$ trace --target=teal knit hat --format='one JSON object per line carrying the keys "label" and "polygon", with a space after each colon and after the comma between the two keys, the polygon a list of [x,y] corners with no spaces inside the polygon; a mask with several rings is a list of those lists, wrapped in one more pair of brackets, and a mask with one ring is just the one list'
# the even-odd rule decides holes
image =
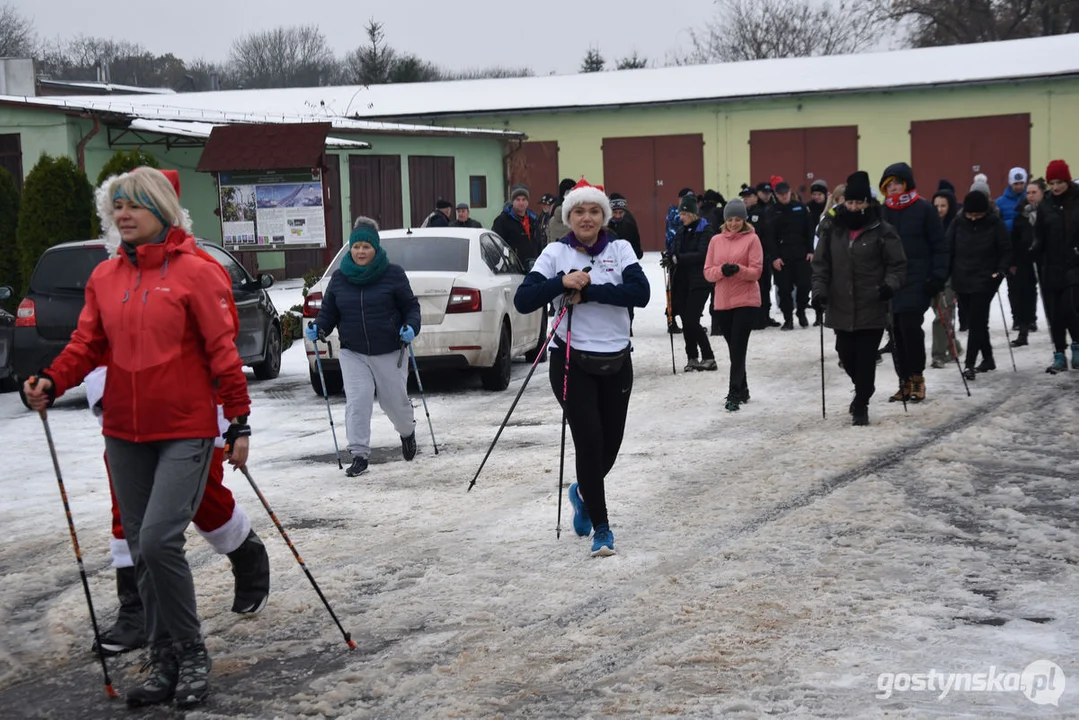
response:
{"label": "teal knit hat", "polygon": [[354,227],[349,238],[349,246],[362,241],[368,243],[378,252],[381,248],[377,222],[370,218],[360,216],[355,222]]}

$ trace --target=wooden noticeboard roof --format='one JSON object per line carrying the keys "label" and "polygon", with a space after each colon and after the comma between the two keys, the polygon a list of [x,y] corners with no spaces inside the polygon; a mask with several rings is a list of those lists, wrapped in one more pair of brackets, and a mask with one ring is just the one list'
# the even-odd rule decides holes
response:
{"label": "wooden noticeboard roof", "polygon": [[240,124],[214,127],[210,135],[196,169],[202,172],[250,171],[313,168],[321,166],[328,133],[332,127],[330,123],[281,123],[277,124]]}

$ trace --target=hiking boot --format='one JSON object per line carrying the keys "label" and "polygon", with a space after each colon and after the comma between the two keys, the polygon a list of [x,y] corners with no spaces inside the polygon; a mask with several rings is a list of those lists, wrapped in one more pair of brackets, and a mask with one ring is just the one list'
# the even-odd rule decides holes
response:
{"label": "hiking boot", "polygon": [[982,362],[978,365],[975,369],[977,373],[983,373],[996,370],[997,369],[995,362],[992,358],[983,358]]}
{"label": "hiking boot", "polygon": [[969,381],[972,381],[976,379],[976,371],[974,367],[968,367],[963,370],[963,377]]}
{"label": "hiking boot", "polygon": [[1071,351],[1072,355],[1071,364],[1072,369],[1079,369],[1079,343],[1071,343]]}
{"label": "hiking boot", "polygon": [[797,317],[799,324],[800,328],[805,328],[809,326],[809,323],[804,310],[797,312]]}
{"label": "hiking boot", "polygon": [[360,475],[367,471],[368,467],[368,461],[366,458],[358,457],[353,459],[352,463],[346,470],[346,477],[355,477]]}
{"label": "hiking boot", "polygon": [[854,402],[851,407],[852,426],[869,426],[868,412],[868,408],[866,404]]}
{"label": "hiking boot", "polygon": [[911,377],[910,399],[912,402],[917,403],[924,401],[926,393],[924,375],[919,374]]}
{"label": "hiking boot", "polygon": [[684,368],[685,373],[701,370],[702,368],[701,362],[696,358],[689,358]]}
{"label": "hiking boot", "polygon": [[573,525],[575,533],[579,536],[586,537],[592,532],[592,522],[586,506],[582,498],[579,493],[579,488],[578,483],[574,482],[569,486],[569,499],[574,512],[573,519]]}
{"label": "hiking boot", "polygon": [[785,319],[781,327],[781,331],[790,331],[794,329],[793,322],[792,318],[789,316],[785,316]]}
{"label": "hiking boot", "polygon": [[204,701],[209,694],[210,688],[208,678],[212,665],[211,660],[207,653],[205,645],[202,639],[181,644],[178,656],[178,679],[175,686],[175,703],[178,707],[186,709],[194,706]]}
{"label": "hiking boot", "polygon": [[1067,371],[1068,368],[1065,353],[1061,352],[1054,353],[1053,363],[1045,371],[1050,374],[1058,374],[1056,373]]}
{"label": "hiking boot", "polygon": [[126,702],[129,707],[138,707],[169,702],[174,696],[178,680],[178,662],[172,642],[166,642],[152,645],[148,659],[142,666],[141,671],[149,670],[149,677],[140,685],[127,692]]}
{"label": "hiking boot", "polygon": [[417,452],[417,447],[415,431],[407,437],[401,436],[402,453],[405,461],[409,461],[413,460]]}
{"label": "hiking boot", "polygon": [[594,533],[591,554],[593,557],[604,556],[609,556],[615,554],[613,534],[607,524],[596,526]]}
{"label": "hiking boot", "polygon": [[909,380],[900,383],[900,387],[896,393],[889,397],[889,402],[902,402],[910,400],[913,388],[913,384],[911,380]]}
{"label": "hiking boot", "polygon": [[116,569],[116,583],[119,606],[117,618],[113,626],[102,632],[99,637],[99,642],[95,642],[92,647],[92,652],[108,657],[142,647],[146,644],[145,624],[142,601],[138,592],[136,572],[134,566]]}
{"label": "hiking boot", "polygon": [[716,371],[718,368],[716,360],[714,358],[710,358],[701,361],[699,365],[698,369],[704,371]]}
{"label": "hiking boot", "polygon": [[234,576],[234,600],[232,611],[239,614],[252,614],[260,612],[266,605],[270,588],[270,568],[268,556],[264,545],[257,533],[252,529],[247,537],[239,547],[227,555],[232,565],[232,572]]}

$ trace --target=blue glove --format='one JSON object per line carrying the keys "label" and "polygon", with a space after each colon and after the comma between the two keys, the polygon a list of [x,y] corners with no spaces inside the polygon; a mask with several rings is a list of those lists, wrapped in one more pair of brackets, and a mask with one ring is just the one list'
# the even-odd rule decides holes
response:
{"label": "blue glove", "polygon": [[399,333],[400,340],[405,343],[411,343],[416,336],[416,332],[410,325],[403,325],[400,330]]}
{"label": "blue glove", "polygon": [[317,325],[311,325],[305,329],[304,334],[306,339],[312,342],[316,342],[319,338],[319,329]]}

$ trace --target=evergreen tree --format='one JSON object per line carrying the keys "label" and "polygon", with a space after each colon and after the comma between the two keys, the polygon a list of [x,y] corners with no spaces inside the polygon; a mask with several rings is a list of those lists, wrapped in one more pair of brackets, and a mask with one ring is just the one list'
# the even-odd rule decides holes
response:
{"label": "evergreen tree", "polygon": [[97,177],[95,185],[99,186],[110,177],[129,172],[137,167],[146,166],[154,168],[160,168],[158,160],[154,156],[144,153],[140,148],[135,148],[128,152],[119,149],[105,164]]}
{"label": "evergreen tree", "polygon": [[21,285],[21,292],[25,294],[33,270],[42,253],[50,247],[65,242],[92,238],[92,218],[95,214],[93,192],[84,172],[66,157],[55,158],[44,153],[25,179],[18,217],[17,240]]}
{"label": "evergreen tree", "polygon": [[[14,178],[6,169],[0,168],[0,286],[10,286],[17,294],[22,286],[21,282],[16,239],[19,205],[19,195]],[[3,304],[12,312],[18,299],[12,299]]]}
{"label": "evergreen tree", "polygon": [[635,49],[631,55],[624,57],[618,60],[616,64],[616,69],[620,70],[633,69],[643,69],[648,67],[648,59],[640,56]]}
{"label": "evergreen tree", "polygon": [[603,71],[606,63],[599,50],[594,48],[590,48],[587,53],[582,62],[581,73],[598,72]]}

